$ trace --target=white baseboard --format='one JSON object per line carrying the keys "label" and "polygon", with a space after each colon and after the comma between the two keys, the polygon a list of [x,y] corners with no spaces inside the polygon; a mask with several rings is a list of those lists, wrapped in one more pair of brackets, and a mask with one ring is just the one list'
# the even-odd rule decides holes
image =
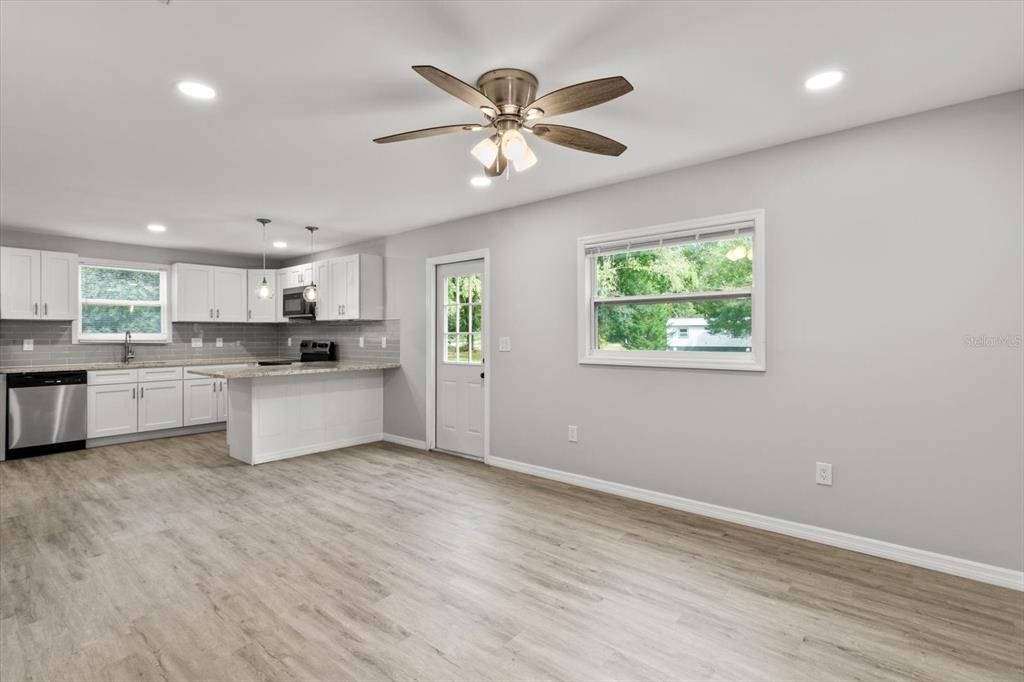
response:
{"label": "white baseboard", "polygon": [[384,433],[381,439],[386,442],[392,443],[409,447],[422,450],[426,450],[427,446],[425,441]]}
{"label": "white baseboard", "polygon": [[1024,592],[1024,571],[1018,571],[833,530],[699,501],[563,471],[502,458],[488,457],[486,463],[490,465],[598,491],[803,539],[917,566]]}

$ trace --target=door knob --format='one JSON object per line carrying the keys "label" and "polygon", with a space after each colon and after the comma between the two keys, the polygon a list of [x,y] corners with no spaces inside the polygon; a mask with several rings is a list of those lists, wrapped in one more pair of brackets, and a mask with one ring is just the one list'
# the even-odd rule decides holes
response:
{"label": "door knob", "polygon": [[485,378],[485,373],[483,372],[480,373],[480,378],[483,379]]}

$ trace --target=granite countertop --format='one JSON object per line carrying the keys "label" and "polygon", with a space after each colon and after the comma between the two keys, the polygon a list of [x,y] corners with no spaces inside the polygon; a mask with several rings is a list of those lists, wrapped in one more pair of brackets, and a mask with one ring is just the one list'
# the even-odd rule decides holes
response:
{"label": "granite countertop", "polygon": [[316,362],[294,362],[289,365],[263,366],[250,365],[245,367],[227,368],[221,370],[197,371],[192,373],[216,378],[235,379],[247,379],[268,377],[360,371],[377,370],[396,368],[400,367],[400,363],[393,363],[381,362],[377,363],[348,361],[320,361]]}
{"label": "granite countertop", "polygon": [[216,366],[232,364],[244,364],[248,366],[256,366],[257,361],[288,361],[298,363],[293,358],[259,358],[245,357],[243,358],[219,358],[185,359],[158,361],[133,361],[129,363],[108,362],[104,363],[74,363],[55,365],[23,366],[0,367],[0,374],[36,372],[104,370],[169,367],[210,366]]}

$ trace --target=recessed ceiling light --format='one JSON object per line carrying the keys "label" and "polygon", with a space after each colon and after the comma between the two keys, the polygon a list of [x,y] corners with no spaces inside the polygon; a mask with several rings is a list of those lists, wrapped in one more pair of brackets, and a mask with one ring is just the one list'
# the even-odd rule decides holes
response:
{"label": "recessed ceiling light", "polygon": [[283,241],[274,241],[272,244],[274,248],[282,249],[287,247],[287,243]]}
{"label": "recessed ceiling light", "polygon": [[493,183],[490,178],[485,176],[475,176],[471,178],[470,182],[472,186],[480,188],[489,186]]}
{"label": "recessed ceiling light", "polygon": [[812,91],[818,91],[827,89],[835,86],[842,81],[844,77],[844,72],[837,70],[829,70],[813,75],[805,81],[805,89]]}
{"label": "recessed ceiling light", "polygon": [[208,85],[193,81],[182,81],[177,84],[178,90],[185,95],[196,99],[209,100],[216,97],[216,91]]}
{"label": "recessed ceiling light", "polygon": [[150,224],[146,226],[148,230],[155,233],[161,233],[166,232],[166,226],[159,224]]}

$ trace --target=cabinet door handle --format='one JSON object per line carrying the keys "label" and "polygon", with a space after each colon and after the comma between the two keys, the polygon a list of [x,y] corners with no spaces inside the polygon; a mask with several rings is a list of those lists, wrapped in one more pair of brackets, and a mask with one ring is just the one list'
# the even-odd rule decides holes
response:
{"label": "cabinet door handle", "polygon": [[210,319],[213,319],[214,315],[214,310],[212,307],[210,310]]}
{"label": "cabinet door handle", "polygon": [[345,305],[342,305],[341,308],[342,315],[343,314],[345,313]]}
{"label": "cabinet door handle", "polygon": [[39,312],[39,305],[40,304],[36,303],[34,305],[34,313],[32,313],[36,316],[38,316]]}
{"label": "cabinet door handle", "polygon": [[220,313],[219,307],[217,310],[216,308],[216,318],[219,319]]}
{"label": "cabinet door handle", "polygon": [[136,389],[137,388],[133,387],[132,392],[132,398],[133,400],[136,399]]}
{"label": "cabinet door handle", "polygon": [[247,313],[247,319],[252,319],[252,311],[250,308]]}
{"label": "cabinet door handle", "polygon": [[342,313],[342,307],[339,303],[338,308],[338,314],[341,315]]}
{"label": "cabinet door handle", "polygon": [[49,304],[45,303],[43,305],[43,315],[46,316],[48,315],[48,305]]}
{"label": "cabinet door handle", "polygon": [[144,398],[144,387],[140,387],[140,398]]}
{"label": "cabinet door handle", "polygon": [[217,388],[216,386],[216,382],[213,382],[211,385],[211,392],[217,393],[216,392]]}

